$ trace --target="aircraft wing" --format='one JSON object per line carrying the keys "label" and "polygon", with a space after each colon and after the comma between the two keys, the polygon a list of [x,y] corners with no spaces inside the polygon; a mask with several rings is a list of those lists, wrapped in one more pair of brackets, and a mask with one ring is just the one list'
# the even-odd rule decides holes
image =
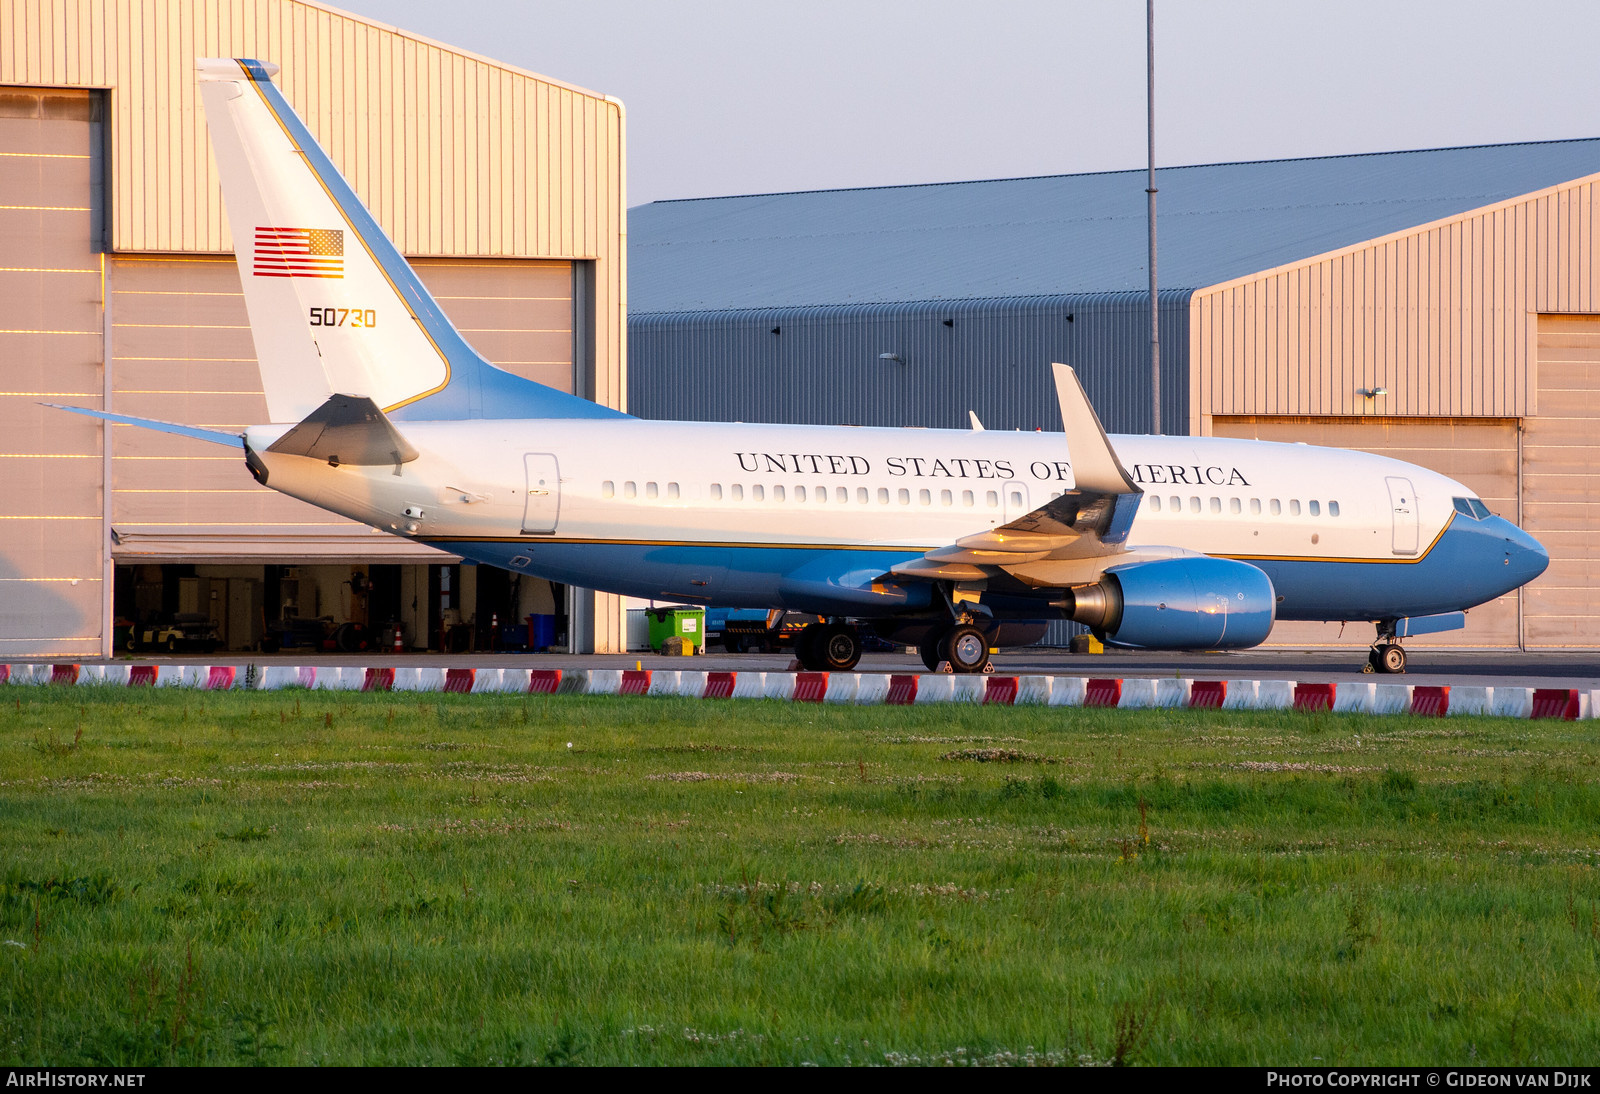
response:
{"label": "aircraft wing", "polygon": [[1073,489],[1005,525],[965,537],[894,568],[895,575],[939,580],[976,580],[991,576],[992,572],[1039,561],[1086,559],[1122,554],[1142,493],[1120,462],[1073,369],[1058,362],[1052,365],[1075,484]]}

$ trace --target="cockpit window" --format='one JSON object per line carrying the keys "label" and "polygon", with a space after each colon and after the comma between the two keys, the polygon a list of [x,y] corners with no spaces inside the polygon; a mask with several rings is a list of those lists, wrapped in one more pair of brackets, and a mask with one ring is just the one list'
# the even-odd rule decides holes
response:
{"label": "cockpit window", "polygon": [[1452,499],[1455,510],[1461,514],[1475,520],[1483,520],[1491,515],[1486,505],[1480,500],[1476,498],[1456,497]]}

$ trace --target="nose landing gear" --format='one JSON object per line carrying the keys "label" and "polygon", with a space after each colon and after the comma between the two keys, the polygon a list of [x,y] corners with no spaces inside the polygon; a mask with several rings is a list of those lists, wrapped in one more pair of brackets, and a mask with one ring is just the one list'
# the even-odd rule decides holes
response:
{"label": "nose landing gear", "polygon": [[1378,625],[1378,635],[1369,653],[1368,660],[1362,671],[1366,673],[1393,674],[1403,674],[1406,670],[1406,653],[1395,637],[1394,622],[1380,623]]}

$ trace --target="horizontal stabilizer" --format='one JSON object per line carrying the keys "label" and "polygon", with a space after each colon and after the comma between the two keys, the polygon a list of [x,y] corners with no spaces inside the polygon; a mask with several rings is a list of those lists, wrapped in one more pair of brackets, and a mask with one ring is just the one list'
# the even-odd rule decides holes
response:
{"label": "horizontal stabilizer", "polygon": [[42,403],[40,405],[97,418],[116,424],[132,425],[152,430],[235,447],[243,447],[243,435],[156,420],[141,418],[85,408],[58,404]]}
{"label": "horizontal stabilizer", "polygon": [[365,466],[398,465],[416,460],[420,454],[391,424],[373,400],[364,396],[336,394],[267,448],[269,452],[313,458],[335,465],[345,464]]}

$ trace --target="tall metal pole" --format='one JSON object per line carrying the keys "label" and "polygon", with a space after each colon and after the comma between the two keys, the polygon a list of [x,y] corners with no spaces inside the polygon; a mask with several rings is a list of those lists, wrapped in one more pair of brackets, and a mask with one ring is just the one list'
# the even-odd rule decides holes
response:
{"label": "tall metal pole", "polygon": [[1147,128],[1148,150],[1147,194],[1148,208],[1148,244],[1150,332],[1152,400],[1152,433],[1162,434],[1160,353],[1159,342],[1159,316],[1157,290],[1156,190],[1154,172],[1155,150],[1155,83],[1154,0],[1147,0]]}

